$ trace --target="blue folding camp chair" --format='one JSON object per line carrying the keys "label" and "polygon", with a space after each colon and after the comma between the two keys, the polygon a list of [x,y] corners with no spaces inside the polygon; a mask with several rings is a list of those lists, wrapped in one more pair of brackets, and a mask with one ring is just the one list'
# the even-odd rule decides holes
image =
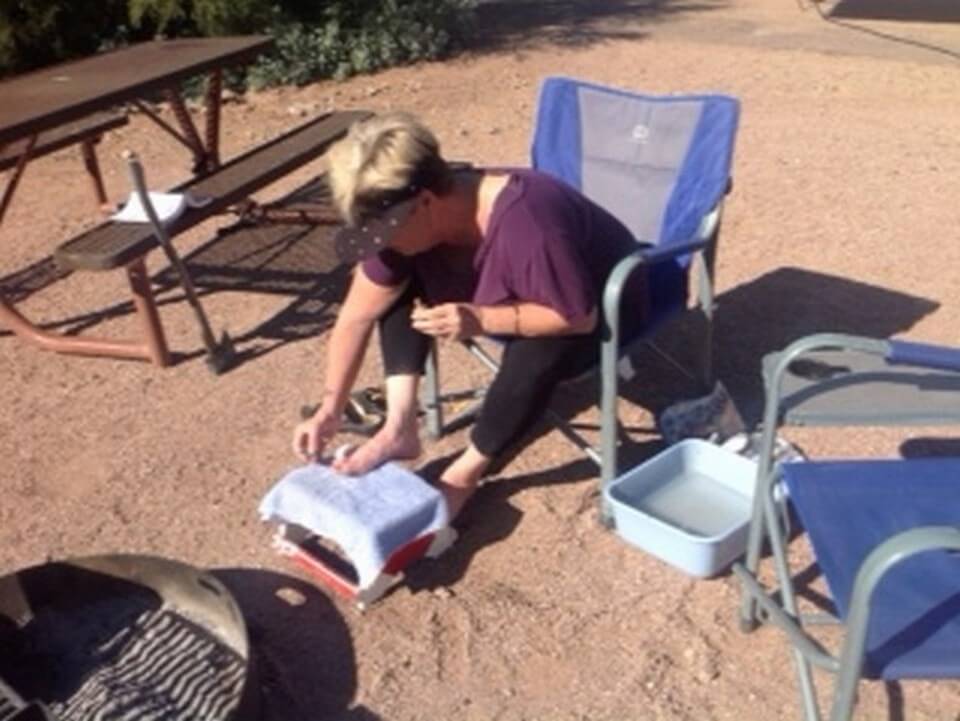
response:
{"label": "blue folding camp chair", "polygon": [[[616,405],[618,390],[617,359],[642,340],[691,378],[696,378],[653,343],[654,335],[667,320],[688,308],[688,280],[694,259],[700,259],[695,303],[707,318],[701,347],[699,379],[707,389],[713,385],[712,334],[714,263],[724,197],[731,187],[731,163],[739,117],[739,101],[725,95],[644,95],[567,78],[547,78],[541,88],[532,147],[532,165],[569,183],[619,218],[637,237],[637,251],[614,267],[604,289],[602,318],[606,331],[601,353],[601,440],[599,453],[567,425],[559,425],[565,435],[575,441],[600,467],[604,486],[617,475]],[[620,296],[629,276],[643,266],[650,271],[652,321],[640,338],[622,338],[620,316],[631,309],[621,307]],[[428,365],[425,399],[428,429],[436,436],[444,430],[434,352]],[[467,346],[494,370],[497,362],[474,342]],[[603,520],[609,524],[611,513],[603,507]]]}
{"label": "blue folding camp chair", "polygon": [[[746,560],[733,566],[744,587],[740,624],[746,632],[767,621],[784,629],[793,645],[806,720],[821,719],[811,664],[838,675],[829,718],[838,721],[851,716],[859,679],[960,678],[960,472],[960,457],[785,462],[776,466],[772,460],[776,428],[783,424],[848,426],[879,425],[923,425],[960,422],[960,350],[894,340],[877,340],[855,336],[820,334],[802,339],[764,361],[766,397],[757,486]],[[832,598],[834,613],[801,613],[788,554],[791,520],[798,521],[806,531]],[[815,625],[841,623],[846,634],[838,654],[832,653],[815,634]],[[758,578],[761,550],[768,541],[779,588],[767,588]]]}

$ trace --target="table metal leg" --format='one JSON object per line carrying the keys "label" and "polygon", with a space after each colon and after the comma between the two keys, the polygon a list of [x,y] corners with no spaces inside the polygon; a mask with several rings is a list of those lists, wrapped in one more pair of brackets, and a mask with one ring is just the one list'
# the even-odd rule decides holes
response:
{"label": "table metal leg", "polygon": [[114,209],[111,205],[108,200],[99,166],[95,148],[96,143],[99,142],[99,138],[93,139],[87,139],[81,141],[81,149],[84,165],[91,179],[99,210],[106,214],[112,213]]}
{"label": "table metal leg", "polygon": [[186,107],[180,94],[175,87],[166,89],[166,95],[179,125],[194,155],[194,162],[193,171],[197,174],[203,174],[209,167],[209,159],[207,150],[200,138],[196,127]]}
{"label": "table metal leg", "polygon": [[170,365],[170,356],[155,300],[153,294],[150,279],[146,269],[145,260],[141,258],[127,266],[126,270],[136,310],[141,319],[147,351],[150,360],[157,366],[165,367]]}
{"label": "table metal leg", "polygon": [[148,360],[161,367],[170,366],[170,357],[143,260],[137,260],[127,270],[135,307],[143,322],[144,338],[140,341],[129,341],[64,335],[43,330],[29,320],[4,298],[0,295],[0,323],[22,339],[42,349],[65,354],[130,359]]}
{"label": "table metal leg", "polygon": [[30,159],[31,154],[36,143],[38,136],[34,133],[28,140],[25,148],[20,156],[2,196],[0,196],[0,222],[2,222],[4,216],[21,178]]}
{"label": "table metal leg", "polygon": [[208,77],[205,101],[206,141],[206,157],[208,170],[213,170],[220,166],[219,145],[221,97],[222,93],[222,69],[214,69]]}

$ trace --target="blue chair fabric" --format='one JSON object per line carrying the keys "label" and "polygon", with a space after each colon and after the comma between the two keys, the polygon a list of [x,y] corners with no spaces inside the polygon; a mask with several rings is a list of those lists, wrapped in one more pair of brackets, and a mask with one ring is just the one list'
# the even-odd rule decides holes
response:
{"label": "blue chair fabric", "polygon": [[[810,539],[840,619],[846,619],[857,572],[871,551],[891,536],[921,526],[960,526],[960,458],[932,458],[928,459],[811,462],[784,464],[781,471],[792,503]],[[900,563],[885,576],[873,595],[866,643],[863,675],[868,678],[954,678],[960,671],[960,556],[945,549],[921,553]]]}
{"label": "blue chair fabric", "polygon": [[[664,249],[687,242],[694,237],[703,218],[718,205],[730,186],[731,167],[739,116],[739,101],[726,95],[647,95],[563,77],[550,77],[542,84],[531,153],[533,167],[559,177],[617,216],[632,231],[639,244]],[[689,253],[656,263],[650,273],[653,322],[687,305]]]}
{"label": "blue chair fabric", "polygon": [[[956,348],[917,342],[822,332],[802,338],[763,360],[765,399],[756,488],[746,556],[732,568],[742,584],[740,627],[748,632],[767,622],[782,629],[791,643],[805,720],[849,721],[853,716],[859,679],[960,679],[960,459],[950,452],[928,457],[911,456],[909,438],[902,444],[904,459],[820,459],[786,463],[774,461],[775,438],[781,425],[830,426],[834,435],[846,427],[960,424],[960,354]],[[795,568],[796,552],[788,509],[792,508],[813,549],[815,560],[825,579],[834,608],[808,613],[809,594],[796,590]],[[829,714],[821,714],[814,666],[836,675]],[[760,569],[764,547],[768,545],[775,577],[772,582]],[[840,639],[823,637],[817,629],[833,624],[839,625]]]}

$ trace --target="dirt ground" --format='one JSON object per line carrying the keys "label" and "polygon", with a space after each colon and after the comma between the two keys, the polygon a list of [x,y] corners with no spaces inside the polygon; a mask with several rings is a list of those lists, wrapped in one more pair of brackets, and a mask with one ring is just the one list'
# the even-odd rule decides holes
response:
{"label": "dirt ground", "polygon": [[[287,273],[242,275],[236,291],[201,279],[206,307],[218,329],[227,328],[246,356],[239,367],[217,378],[208,371],[188,305],[165,279],[161,257],[150,258],[163,298],[161,311],[178,363],[163,371],[144,363],[60,356],[38,350],[1,331],[0,478],[0,573],[55,558],[117,552],[155,554],[212,569],[237,593],[256,647],[266,720],[463,720],[799,719],[795,679],[785,640],[774,629],[743,636],[734,621],[739,588],[731,576],[698,581],[623,543],[596,523],[597,472],[556,431],[542,433],[480,492],[460,521],[461,540],[445,557],[417,566],[407,584],[364,614],[309,585],[270,550],[270,531],[256,518],[256,504],[270,485],[295,464],[288,445],[299,407],[321,388],[324,344],[344,278],[321,250],[292,258]],[[839,331],[956,343],[960,317],[960,286],[948,268],[960,265],[960,211],[952,178],[960,177],[960,26],[949,2],[845,0],[830,21],[791,0],[714,0],[647,3],[612,1],[490,5],[474,50],[458,58],[334,83],[256,93],[224,106],[224,145],[227,157],[327,108],[411,109],[435,128],[449,156],[490,164],[525,164],[538,83],[547,74],[564,74],[649,92],[722,91],[742,99],[742,120],[718,263],[718,370],[749,418],[759,406],[761,356],[810,331]],[[76,274],[33,293],[24,269],[39,267],[59,241],[92,222],[89,192],[75,151],[65,151],[32,164],[2,229],[4,286],[25,313],[53,327],[121,337],[137,330],[120,273]],[[119,152],[129,147],[141,153],[154,188],[175,183],[189,170],[185,152],[139,114],[105,139],[100,149],[109,189],[118,200],[129,191]],[[907,682],[900,687],[863,686],[857,719],[960,719],[960,684]],[[687,391],[656,358],[642,358],[622,406],[640,458],[660,449],[650,414]],[[905,448],[900,433],[871,431],[790,433],[808,453],[893,455]],[[443,349],[444,366],[454,386],[481,374],[454,348]],[[427,445],[422,463],[454,451],[464,443],[462,432]],[[378,358],[370,353],[360,383],[379,382]],[[955,440],[952,429],[918,429],[914,437]],[[317,171],[309,168],[277,187],[287,191]],[[184,240],[195,248],[211,236],[208,228]],[[595,389],[587,387],[572,403],[586,407]]]}

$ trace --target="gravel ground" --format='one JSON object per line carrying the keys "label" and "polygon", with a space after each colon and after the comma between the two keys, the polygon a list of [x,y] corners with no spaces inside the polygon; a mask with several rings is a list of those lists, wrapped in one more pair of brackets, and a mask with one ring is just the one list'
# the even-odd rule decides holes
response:
{"label": "gravel ground", "polygon": [[[792,664],[783,638],[770,629],[742,636],[734,620],[739,589],[731,577],[695,581],[600,529],[595,512],[596,472],[555,432],[544,431],[481,492],[462,517],[460,542],[444,557],[415,568],[409,583],[364,614],[314,588],[276,557],[254,510],[265,489],[295,463],[287,446],[298,408],[320,388],[324,344],[344,277],[318,252],[293,259],[293,286],[205,293],[204,302],[217,328],[228,328],[247,360],[221,378],[207,372],[190,309],[176,290],[163,290],[161,311],[178,364],[164,371],[139,363],[51,355],[0,332],[3,402],[0,406],[0,572],[66,556],[120,552],[151,553],[214,569],[239,596],[259,652],[265,719],[463,720],[798,719]],[[507,3],[489,5],[474,50],[461,57],[355,79],[253,94],[225,105],[223,146],[228,156],[328,107],[414,110],[435,127],[449,156],[491,164],[524,164],[539,81],[548,74],[565,74],[649,92],[722,91],[742,98],[743,116],[718,265],[717,368],[749,417],[758,408],[760,358],[806,332],[834,330],[955,344],[960,320],[957,279],[945,270],[960,263],[960,211],[949,179],[959,174],[960,31],[946,3],[916,0],[913,18],[888,19],[904,3],[846,0],[828,23],[811,7],[771,0],[623,2]],[[32,164],[2,229],[6,288],[17,286],[10,275],[44,259],[61,239],[90,223],[90,197],[74,150]],[[136,332],[120,274],[77,274],[22,299],[21,310],[44,323],[116,337]],[[155,187],[175,183],[189,170],[184,152],[139,115],[100,145],[109,190],[118,199],[128,192],[120,151],[138,150]],[[863,686],[857,718],[960,719],[960,685],[907,682],[891,691],[877,684]],[[638,458],[659,450],[650,414],[687,391],[655,358],[642,357],[623,404]],[[900,452],[906,435],[871,429],[845,433],[808,431],[789,435],[809,453],[891,455]],[[455,386],[482,375],[454,348],[443,348],[444,369]],[[427,444],[423,462],[456,451],[463,433]],[[379,360],[370,353],[360,382],[378,382]],[[912,437],[954,439],[953,429],[916,429]],[[184,239],[184,247],[199,247],[213,230],[208,227]],[[572,408],[587,407],[593,388],[572,393]],[[317,172],[310,167],[276,189],[288,190]]]}

